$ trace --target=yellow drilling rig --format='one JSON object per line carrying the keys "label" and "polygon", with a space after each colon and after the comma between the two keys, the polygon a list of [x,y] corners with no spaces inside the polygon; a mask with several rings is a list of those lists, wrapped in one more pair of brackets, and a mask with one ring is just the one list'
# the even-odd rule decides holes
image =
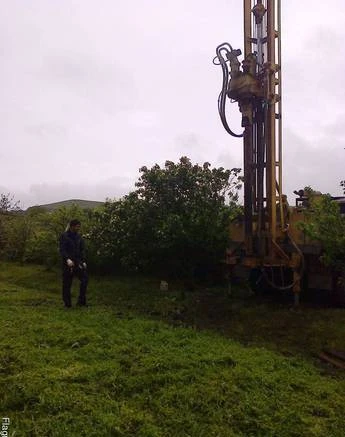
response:
{"label": "yellow drilling rig", "polygon": [[[232,243],[227,255],[227,263],[230,267],[230,271],[241,270],[261,272],[258,280],[262,280],[270,287],[283,290],[293,290],[296,305],[298,304],[302,282],[306,277],[306,257],[308,261],[309,286],[313,282],[322,282],[324,288],[335,288],[329,271],[325,271],[319,262],[320,246],[308,240],[296,224],[305,219],[303,206],[296,201],[296,207],[290,208],[282,187],[282,84],[281,61],[281,0],[244,0],[244,50],[242,63],[238,59],[242,54],[241,50],[233,48],[229,43],[223,43],[217,47],[213,63],[221,66],[223,74],[223,82],[218,101],[218,109],[223,126],[230,135],[243,139],[244,174],[243,178],[244,192],[244,211],[243,218],[232,224],[230,231]],[[228,124],[225,108],[228,100],[237,103],[242,116],[242,133],[235,133]],[[303,192],[299,197],[303,200]]]}

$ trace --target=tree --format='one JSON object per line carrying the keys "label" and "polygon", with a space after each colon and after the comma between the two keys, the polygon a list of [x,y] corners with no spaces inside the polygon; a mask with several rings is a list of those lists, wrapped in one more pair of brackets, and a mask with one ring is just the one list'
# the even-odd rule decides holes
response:
{"label": "tree", "polygon": [[9,243],[11,229],[13,221],[17,214],[20,210],[19,205],[19,201],[14,201],[14,196],[9,193],[6,194],[2,193],[0,195],[0,254],[3,258],[5,255],[6,249]]}
{"label": "tree", "polygon": [[182,157],[177,164],[167,160],[163,169],[157,164],[150,169],[142,167],[135,191],[119,201],[107,202],[103,211],[98,218],[98,225],[92,230],[93,238],[98,238],[100,253],[111,255],[115,264],[115,258],[122,265],[134,269],[149,270],[161,273],[192,276],[197,269],[205,269],[217,263],[223,258],[228,239],[228,227],[231,217],[238,212],[237,199],[241,181],[239,177],[240,169],[211,168],[211,164],[193,165],[187,157]]}
{"label": "tree", "polygon": [[345,196],[345,180],[344,180],[340,182],[340,185],[343,189],[343,193]]}
{"label": "tree", "polygon": [[[107,200],[103,207],[98,208],[94,213],[93,224],[88,234],[93,263],[101,271],[109,272],[122,268],[133,270],[145,269],[149,261],[151,253],[153,249],[153,244],[148,244],[152,239],[150,220],[145,202],[138,198],[137,193],[133,192],[119,200]],[[141,255],[145,253],[144,257]]]}
{"label": "tree", "polygon": [[308,220],[300,225],[302,228],[311,239],[320,242],[323,252],[320,260],[326,265],[330,267],[335,271],[341,272],[345,272],[345,218],[340,214],[339,205],[331,199],[333,198],[329,194],[323,195],[315,195],[312,189],[308,188],[310,206],[306,213]]}
{"label": "tree", "polygon": [[27,216],[24,214],[19,214],[21,215],[14,216],[8,224],[7,231],[7,239],[6,246],[4,252],[5,258],[23,263],[24,263],[25,257],[29,242],[33,235],[34,234],[35,224],[31,217]]}
{"label": "tree", "polygon": [[11,212],[16,212],[20,210],[19,205],[20,202],[14,200],[14,196],[9,193],[6,194],[2,193],[0,195],[0,214],[5,214]]}

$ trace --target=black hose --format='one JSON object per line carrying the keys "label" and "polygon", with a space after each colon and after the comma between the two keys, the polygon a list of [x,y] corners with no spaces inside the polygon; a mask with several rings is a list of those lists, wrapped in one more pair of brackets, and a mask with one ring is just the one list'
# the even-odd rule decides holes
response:
{"label": "black hose", "polygon": [[[223,74],[223,78],[222,89],[218,98],[218,111],[223,125],[226,131],[232,136],[238,138],[242,138],[244,135],[244,133],[240,134],[237,134],[232,131],[227,122],[225,110],[226,105],[227,89],[229,76],[229,72],[227,64],[222,55],[221,51],[223,50],[229,53],[233,51],[231,45],[227,43],[222,43],[224,44],[219,45],[216,49],[217,56],[213,60],[213,65],[221,65]],[[216,59],[218,59],[219,63],[216,62]]]}
{"label": "black hose", "polygon": [[268,278],[268,276],[265,270],[265,268],[262,268],[261,273],[262,271],[262,275],[265,279],[265,280],[268,284],[268,285],[274,289],[280,290],[281,291],[285,291],[290,289],[294,287],[294,285],[301,279],[299,278],[297,279],[293,282],[288,285],[284,286],[280,286],[276,284]]}
{"label": "black hose", "polygon": [[[285,291],[294,287],[301,278],[303,274],[305,267],[305,261],[304,256],[300,248],[299,248],[294,240],[287,230],[287,235],[297,252],[300,256],[301,260],[301,266],[299,274],[300,277],[296,279],[291,283],[285,286],[280,286],[274,283],[272,278],[272,281],[269,279],[264,267],[261,269],[262,277],[264,277],[266,281],[272,288],[277,289],[283,291]],[[257,281],[259,282],[261,278]]]}

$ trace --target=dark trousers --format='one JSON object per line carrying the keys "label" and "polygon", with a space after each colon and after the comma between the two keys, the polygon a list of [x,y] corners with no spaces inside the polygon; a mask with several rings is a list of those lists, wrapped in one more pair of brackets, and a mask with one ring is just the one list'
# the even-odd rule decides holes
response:
{"label": "dark trousers", "polygon": [[63,267],[62,278],[63,285],[62,288],[62,295],[65,306],[71,306],[71,288],[74,275],[79,279],[80,283],[78,302],[79,305],[86,305],[86,294],[88,281],[88,277],[86,269],[80,268],[78,267],[70,268],[64,265]]}

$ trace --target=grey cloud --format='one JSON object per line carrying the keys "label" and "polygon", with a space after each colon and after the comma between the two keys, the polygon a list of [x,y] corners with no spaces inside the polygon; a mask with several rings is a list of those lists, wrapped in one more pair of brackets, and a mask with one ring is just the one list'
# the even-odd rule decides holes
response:
{"label": "grey cloud", "polygon": [[62,87],[71,93],[71,100],[75,94],[89,102],[90,105],[96,105],[101,109],[112,112],[119,110],[127,109],[133,107],[133,100],[136,93],[136,86],[130,71],[121,65],[111,56],[107,59],[97,56],[88,56],[83,53],[69,53],[57,52],[46,57],[40,70],[37,74],[41,83],[45,83],[45,87]]}
{"label": "grey cloud", "polygon": [[223,152],[219,154],[218,159],[217,157],[216,165],[220,165],[227,169],[238,168],[243,168],[243,164],[242,160],[240,156],[236,156],[232,153],[226,150],[223,151]]}
{"label": "grey cloud", "polygon": [[71,199],[79,199],[103,201],[107,198],[118,199],[134,189],[134,182],[130,178],[120,177],[116,177],[93,184],[73,184],[61,182],[62,183],[47,183],[35,184],[30,187],[28,192],[22,192],[20,200],[21,204],[26,208],[30,206]]}
{"label": "grey cloud", "polygon": [[[295,110],[300,112],[306,118],[328,111],[329,115],[335,118],[340,110],[342,111],[342,106],[345,96],[345,88],[343,85],[343,79],[345,68],[345,58],[342,54],[345,35],[328,27],[323,26],[314,30],[302,47],[297,47],[294,59],[290,56],[286,62],[283,61],[283,97],[287,105],[294,105]],[[319,117],[321,122],[323,117]]]}
{"label": "grey cloud", "polygon": [[[59,200],[67,196],[94,198],[117,195],[128,186],[115,181],[106,188],[104,180],[115,175],[133,180],[138,176],[138,168],[188,155],[194,162],[210,161],[212,165],[228,167],[242,166],[242,142],[230,138],[224,131],[218,118],[217,99],[221,82],[221,70],[212,65],[216,45],[227,40],[235,47],[242,47],[242,2],[218,1],[216,6],[207,0],[164,2],[157,0],[126,0],[74,1],[11,0],[3,3],[0,25],[2,48],[0,54],[0,79],[3,84],[0,135],[5,157],[0,163],[1,184],[12,187],[35,202]],[[345,89],[342,78],[345,67],[342,53],[345,39],[343,26],[344,6],[341,0],[331,0],[327,6],[327,14],[314,8],[311,15],[309,3],[293,0],[283,3],[283,67],[284,107],[286,184],[297,177],[290,156],[300,153],[309,184],[314,185],[320,179],[317,155],[323,160],[330,144],[343,150],[343,136],[340,125],[344,120],[343,102]],[[240,118],[237,105],[229,105],[230,123],[234,130],[240,130]],[[334,176],[342,173],[342,154],[332,163]],[[24,190],[31,185],[37,186],[30,194]],[[305,182],[302,170],[298,182]]]}
{"label": "grey cloud", "polygon": [[201,147],[199,138],[197,134],[193,132],[189,132],[187,133],[182,133],[176,136],[174,141],[179,149],[187,150],[199,148]]}
{"label": "grey cloud", "polygon": [[25,127],[25,131],[30,134],[34,136],[43,137],[48,137],[52,136],[57,137],[64,137],[67,135],[67,131],[66,127],[57,123],[47,122],[45,123],[41,123],[34,125],[30,125]]}
{"label": "grey cloud", "polygon": [[25,209],[31,206],[72,199],[78,199],[104,201],[108,198],[113,199],[118,199],[135,189],[134,183],[134,179],[129,177],[113,177],[93,184],[89,183],[79,184],[75,183],[59,182],[54,183],[48,182],[44,182],[32,185],[26,190],[17,186],[10,186],[0,185],[0,192],[5,194],[9,193],[15,197],[15,200],[20,202],[20,208]]}
{"label": "grey cloud", "polygon": [[[334,141],[342,143],[345,147],[345,128],[344,130],[345,122],[345,112],[344,112],[334,118],[336,119],[331,123],[328,123],[324,125],[324,134],[329,140],[330,141]],[[345,154],[344,156],[344,164],[345,162]]]}
{"label": "grey cloud", "polygon": [[284,191],[291,197],[293,190],[309,186],[324,193],[329,193],[333,195],[342,195],[339,183],[345,176],[344,171],[345,152],[342,147],[332,144],[326,139],[320,139],[316,144],[312,144],[302,137],[289,130],[286,133],[286,145],[284,151]]}

